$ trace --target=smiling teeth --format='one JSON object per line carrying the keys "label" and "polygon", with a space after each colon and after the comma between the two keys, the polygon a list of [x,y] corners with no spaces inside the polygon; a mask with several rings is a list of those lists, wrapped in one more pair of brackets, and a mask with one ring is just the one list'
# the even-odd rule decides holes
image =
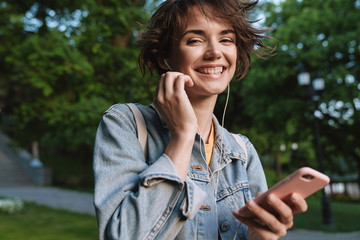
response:
{"label": "smiling teeth", "polygon": [[199,72],[207,74],[221,74],[223,71],[223,67],[217,67],[213,68],[203,68],[199,69]]}

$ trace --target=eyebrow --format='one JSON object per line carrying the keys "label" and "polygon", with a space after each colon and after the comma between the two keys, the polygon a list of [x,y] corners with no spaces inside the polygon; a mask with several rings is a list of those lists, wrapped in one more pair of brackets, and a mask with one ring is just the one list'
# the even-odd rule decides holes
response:
{"label": "eyebrow", "polygon": [[[184,37],[186,35],[191,33],[199,35],[205,35],[205,32],[203,30],[199,30],[193,29],[195,30],[188,30],[183,33],[182,37]],[[220,33],[220,35],[235,34],[235,31],[230,29],[226,29],[228,30],[222,30]]]}

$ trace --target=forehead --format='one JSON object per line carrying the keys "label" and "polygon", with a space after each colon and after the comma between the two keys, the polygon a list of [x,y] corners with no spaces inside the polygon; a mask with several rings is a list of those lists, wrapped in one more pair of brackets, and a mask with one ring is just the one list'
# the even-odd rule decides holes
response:
{"label": "forehead", "polygon": [[183,21],[181,21],[180,26],[176,35],[180,34],[180,36],[186,31],[191,28],[204,27],[212,27],[216,25],[217,27],[227,29],[232,29],[233,31],[233,25],[222,16],[216,10],[209,6],[204,6],[200,7],[196,6],[191,6],[185,14]]}
{"label": "forehead", "polygon": [[206,7],[202,10],[197,7],[191,7],[187,13],[187,25],[199,23],[203,24],[205,23],[221,25],[225,27],[226,28],[232,28],[231,24],[227,21],[226,21],[224,17],[220,17],[220,14],[213,9],[209,7]]}

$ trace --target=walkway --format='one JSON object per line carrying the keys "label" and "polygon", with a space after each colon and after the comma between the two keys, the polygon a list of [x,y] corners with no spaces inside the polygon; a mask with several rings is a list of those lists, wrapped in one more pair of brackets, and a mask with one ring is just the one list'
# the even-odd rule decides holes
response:
{"label": "walkway", "polygon": [[292,230],[294,231],[289,231],[286,237],[280,239],[289,240],[360,240],[360,232],[344,233],[327,233],[314,231],[304,230]]}
{"label": "walkway", "polygon": [[[71,211],[95,215],[93,204],[93,194],[81,193],[73,191],[50,187],[20,187],[12,188],[0,187],[0,196],[8,197],[12,198],[17,197],[26,201],[30,201],[56,208],[66,209]],[[360,240],[360,232],[346,233],[328,233],[304,230],[294,230],[288,232],[288,235],[281,239],[286,240]]]}
{"label": "walkway", "polygon": [[84,193],[68,190],[51,187],[0,187],[0,196],[11,198],[18,198],[27,201],[35,202],[39,204],[46,205],[55,208],[70,210],[70,211],[95,215],[95,212],[93,204],[93,195],[88,193]]}

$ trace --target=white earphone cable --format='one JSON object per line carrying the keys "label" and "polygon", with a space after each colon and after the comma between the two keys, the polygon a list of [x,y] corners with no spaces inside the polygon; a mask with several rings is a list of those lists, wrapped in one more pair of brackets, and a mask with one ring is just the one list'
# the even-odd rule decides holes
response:
{"label": "white earphone cable", "polygon": [[[230,83],[228,84],[227,95],[223,112],[222,117],[222,121],[221,125],[222,127],[221,132],[220,145],[220,156],[218,161],[219,161],[220,164],[221,159],[223,156],[223,137],[224,125],[226,112],[228,104],[230,91]],[[215,195],[217,190],[219,181],[219,171],[217,171],[215,187]]]}

